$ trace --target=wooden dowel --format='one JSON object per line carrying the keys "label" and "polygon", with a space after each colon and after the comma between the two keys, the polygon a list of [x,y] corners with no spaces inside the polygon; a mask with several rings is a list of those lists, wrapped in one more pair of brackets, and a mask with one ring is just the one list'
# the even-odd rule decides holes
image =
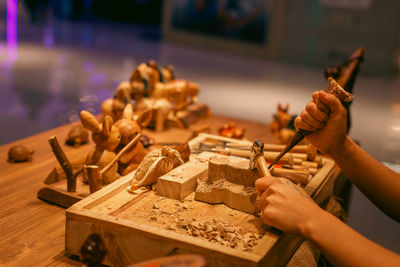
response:
{"label": "wooden dowel", "polygon": [[293,169],[296,170],[305,170],[305,169],[309,171],[310,175],[314,176],[318,171],[318,169],[304,166],[299,165],[295,165],[287,166],[289,165],[284,165],[284,167],[288,167]]}
{"label": "wooden dowel", "polygon": [[[294,157],[296,157],[297,156],[303,158],[301,159],[313,161],[317,154],[317,149],[313,146],[310,144],[308,145],[297,145],[292,148],[291,151],[294,154],[299,154]],[[270,151],[273,152],[273,151],[278,152],[282,151],[285,147],[285,145],[273,144],[264,144],[264,152]],[[250,150],[251,146],[251,144],[248,145],[244,144],[228,143],[227,142],[226,147],[236,149],[246,150]]]}
{"label": "wooden dowel", "polygon": [[[215,152],[224,153],[235,156],[247,158],[250,158],[250,150],[244,150],[228,148],[225,149],[221,148],[213,148],[212,151]],[[281,163],[285,163],[294,164],[294,159],[292,153],[287,153],[289,154],[284,155],[279,162]],[[264,151],[264,157],[267,161],[271,161],[276,158],[276,156],[280,153],[278,152],[272,152]]]}
{"label": "wooden dowel", "polygon": [[102,187],[102,180],[100,175],[99,168],[97,165],[85,165],[86,173],[87,171],[89,185],[90,193],[93,193],[101,189]]}
{"label": "wooden dowel", "polygon": [[72,166],[70,162],[61,148],[57,140],[56,136],[53,136],[48,139],[48,141],[52,149],[53,153],[64,171],[66,175],[67,181],[67,191],[70,192],[76,192],[76,179],[77,175],[73,170]]}
{"label": "wooden dowel", "polygon": [[134,146],[139,139],[141,135],[142,134],[138,133],[135,138],[134,138],[126,145],[125,146],[106,166],[100,171],[100,176],[101,176],[105,173],[111,168],[113,164],[115,164],[123,154]]}
{"label": "wooden dowel", "polygon": [[260,153],[260,156],[256,158],[257,169],[259,174],[263,176],[271,176],[271,174],[269,170],[268,171],[268,166],[265,160],[266,159],[262,157]]}
{"label": "wooden dowel", "polygon": [[298,170],[279,168],[272,168],[271,171],[272,171],[272,175],[276,176],[280,176],[288,179],[292,181],[292,182],[299,183],[303,185],[307,184],[309,181],[309,175],[310,175],[308,170]]}
{"label": "wooden dowel", "polygon": [[303,161],[301,165],[306,167],[313,168],[317,169],[318,168],[318,164],[317,162],[307,161]]}

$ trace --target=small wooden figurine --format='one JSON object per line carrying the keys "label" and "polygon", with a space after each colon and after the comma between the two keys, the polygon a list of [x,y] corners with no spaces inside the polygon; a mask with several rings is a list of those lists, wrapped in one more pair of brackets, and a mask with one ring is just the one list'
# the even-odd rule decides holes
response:
{"label": "small wooden figurine", "polygon": [[[119,130],[121,137],[121,141],[119,145],[116,149],[118,152],[132,140],[139,133],[149,124],[152,116],[152,110],[148,109],[143,112],[135,121],[133,118],[133,113],[132,104],[127,104],[123,112],[122,118],[115,123],[115,127]],[[119,160],[119,172],[121,175],[125,175],[136,169],[145,156],[146,154],[145,148],[141,142],[137,142],[136,145],[124,153]]]}
{"label": "small wooden figurine", "polygon": [[8,152],[8,161],[12,163],[21,162],[32,161],[32,154],[34,153],[33,149],[32,151],[27,148],[27,147],[21,145],[18,145],[11,147]]}
{"label": "small wooden figurine", "polygon": [[78,147],[83,144],[89,143],[88,142],[88,131],[81,125],[77,125],[73,127],[72,127],[70,131],[66,140],[66,144],[71,146]]}
{"label": "small wooden figurine", "polygon": [[168,147],[164,147],[160,150],[154,150],[148,153],[139,166],[137,171],[134,176],[131,185],[131,190],[135,190],[142,186],[152,185],[152,184],[156,183],[158,178],[163,175],[170,171],[174,168],[174,162],[177,161],[179,165],[184,163],[178,151],[174,149]]}
{"label": "small wooden figurine", "polygon": [[116,90],[116,94],[115,94],[114,98],[110,98],[105,100],[102,104],[101,108],[102,112],[105,116],[107,115],[111,117],[115,121],[121,118],[124,109],[126,104],[131,102],[130,91],[130,83],[126,81],[120,83]]}
{"label": "small wooden figurine", "polygon": [[92,132],[92,140],[96,145],[89,153],[86,159],[86,164],[96,164],[100,161],[101,156],[105,150],[114,151],[117,146],[119,145],[121,138],[118,128],[113,125],[113,120],[110,116],[106,115],[102,124],[99,123],[96,119],[90,112],[83,110],[80,114],[81,121],[83,126],[87,129]]}
{"label": "small wooden figurine", "polygon": [[293,122],[294,116],[290,115],[288,111],[289,109],[289,104],[286,104],[285,108],[279,102],[277,108],[277,113],[273,115],[274,120],[271,122],[270,127],[271,131],[279,140],[282,144],[286,144],[291,138],[295,133],[294,128],[291,127],[291,123],[289,122]]}
{"label": "small wooden figurine", "polygon": [[187,143],[183,143],[172,147],[165,146],[160,149],[155,149],[149,152],[142,161],[139,166],[132,180],[131,187],[132,192],[142,186],[152,185],[152,184],[156,183],[159,177],[167,173],[173,169],[188,161],[189,161],[190,149]]}
{"label": "small wooden figurine", "polygon": [[222,136],[230,138],[241,139],[243,138],[245,133],[245,129],[243,128],[237,128],[235,123],[233,122],[229,122],[231,123],[225,124],[221,127],[218,130],[219,135]]}

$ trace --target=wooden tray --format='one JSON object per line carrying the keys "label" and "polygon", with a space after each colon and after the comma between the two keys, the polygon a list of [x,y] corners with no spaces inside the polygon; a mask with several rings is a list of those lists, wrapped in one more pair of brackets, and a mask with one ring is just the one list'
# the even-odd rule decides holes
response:
{"label": "wooden tray", "polygon": [[[66,252],[75,255],[79,255],[81,246],[87,237],[92,233],[98,233],[102,238],[108,251],[104,261],[106,265],[120,266],[177,253],[193,253],[205,256],[209,265],[214,266],[228,265],[269,266],[281,266],[285,265],[301,243],[302,238],[270,229],[265,229],[260,218],[254,215],[231,209],[224,205],[213,205],[193,200],[193,193],[189,195],[182,201],[162,197],[157,195],[151,190],[140,194],[129,193],[126,189],[135,173],[131,173],[79,202],[66,210]],[[247,232],[262,233],[255,246],[246,251],[242,248],[229,246],[213,242],[198,236],[193,236],[180,226],[181,220],[194,220],[198,222],[214,226],[220,223],[238,228],[243,235]],[[334,179],[337,175],[337,168],[332,160],[323,157],[323,165],[305,188],[318,204],[328,198],[332,190]],[[216,136],[200,134],[198,138],[191,141],[198,142],[207,138],[212,139]],[[222,138],[231,142],[236,140]]]}

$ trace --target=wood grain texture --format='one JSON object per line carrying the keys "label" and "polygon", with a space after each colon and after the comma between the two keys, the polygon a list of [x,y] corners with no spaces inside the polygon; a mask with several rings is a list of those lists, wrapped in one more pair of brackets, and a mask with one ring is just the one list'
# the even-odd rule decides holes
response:
{"label": "wood grain texture", "polygon": [[[13,266],[81,266],[80,263],[65,256],[64,248],[65,240],[65,209],[45,202],[37,198],[37,193],[44,185],[44,181],[48,175],[58,163],[52,153],[47,140],[51,135],[56,135],[66,155],[73,163],[75,159],[80,159],[93,147],[92,143],[77,148],[63,145],[71,128],[80,123],[74,123],[52,129],[39,134],[0,146],[0,265]],[[223,124],[235,121],[236,125],[247,128],[246,137],[252,140],[260,137],[267,142],[278,143],[270,133],[268,125],[214,115],[203,122],[209,124],[211,133],[217,133],[218,128]],[[8,149],[17,144],[25,145],[35,151],[32,162],[10,164],[7,160]],[[161,135],[160,137],[153,133],[154,138],[159,142],[170,141],[167,137]],[[177,135],[174,141],[184,142],[191,138]],[[145,133],[152,133],[146,129]]]}

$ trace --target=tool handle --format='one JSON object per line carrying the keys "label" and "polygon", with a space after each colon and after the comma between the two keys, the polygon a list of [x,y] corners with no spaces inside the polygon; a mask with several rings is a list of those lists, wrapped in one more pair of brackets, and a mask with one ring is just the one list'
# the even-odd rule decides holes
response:
{"label": "tool handle", "polygon": [[256,158],[257,170],[260,175],[265,176],[272,176],[268,169],[268,166],[265,159],[262,155],[261,155]]}

